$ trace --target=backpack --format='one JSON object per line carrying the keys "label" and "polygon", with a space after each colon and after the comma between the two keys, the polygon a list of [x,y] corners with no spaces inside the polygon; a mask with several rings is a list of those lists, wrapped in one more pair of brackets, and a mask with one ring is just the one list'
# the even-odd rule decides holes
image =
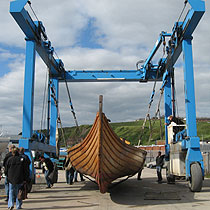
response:
{"label": "backpack", "polygon": [[57,183],[58,179],[58,171],[56,163],[54,163],[54,167],[52,172],[50,173],[48,177],[49,177],[50,181],[52,184]]}
{"label": "backpack", "polygon": [[26,184],[23,184],[19,190],[18,193],[17,198],[18,196],[18,200],[23,200],[27,199],[27,188]]}

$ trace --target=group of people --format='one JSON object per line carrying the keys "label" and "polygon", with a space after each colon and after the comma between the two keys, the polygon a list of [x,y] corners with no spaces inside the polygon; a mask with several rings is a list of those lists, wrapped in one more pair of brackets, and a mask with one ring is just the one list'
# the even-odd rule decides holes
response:
{"label": "group of people", "polygon": [[[14,204],[16,201],[16,209],[21,209],[22,207],[22,201],[18,195],[20,189],[31,184],[30,166],[31,162],[28,156],[24,153],[25,149],[22,147],[19,148],[12,144],[8,147],[9,151],[6,155],[3,161],[3,164],[5,176],[5,187],[6,197],[5,201],[8,202],[8,209],[12,209],[14,208]],[[45,158],[44,156],[40,156],[40,161],[42,162],[43,170],[45,177],[46,182],[47,184],[47,188],[52,188],[54,179],[49,177],[50,175],[54,170],[54,165],[50,159],[51,158]]]}
{"label": "group of people", "polygon": [[18,198],[18,193],[24,184],[29,183],[31,182],[29,166],[31,162],[28,156],[24,154],[25,151],[23,147],[18,148],[13,145],[9,145],[9,151],[6,155],[4,159],[3,164],[5,176],[5,186],[6,196],[7,196],[5,201],[8,202],[8,209],[13,209],[14,207],[14,202],[16,202],[16,209],[21,209],[22,207],[22,200]]}
{"label": "group of people", "polygon": [[73,183],[79,181],[77,180],[78,172],[80,176],[80,178],[81,181],[85,181],[84,177],[83,179],[83,174],[81,173],[76,170],[75,169],[72,165],[70,159],[68,155],[67,155],[64,160],[63,165],[64,169],[65,167],[66,177],[66,183],[72,185]]}

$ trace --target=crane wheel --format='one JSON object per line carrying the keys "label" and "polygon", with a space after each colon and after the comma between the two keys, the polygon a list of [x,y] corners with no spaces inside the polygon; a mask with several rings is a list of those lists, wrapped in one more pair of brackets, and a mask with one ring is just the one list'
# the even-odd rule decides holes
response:
{"label": "crane wheel", "polygon": [[191,167],[191,175],[189,185],[190,190],[193,192],[200,192],[202,187],[203,177],[201,167],[199,163],[197,162],[196,162],[192,164]]}

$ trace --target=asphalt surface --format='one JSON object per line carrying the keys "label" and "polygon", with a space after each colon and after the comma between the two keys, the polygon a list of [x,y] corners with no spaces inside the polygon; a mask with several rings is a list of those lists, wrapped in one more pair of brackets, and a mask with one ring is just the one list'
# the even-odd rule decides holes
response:
{"label": "asphalt surface", "polygon": [[[86,179],[86,182],[77,182],[72,185],[67,185],[65,182],[64,171],[59,171],[59,181],[50,189],[45,189],[46,186],[43,175],[37,179],[38,184],[34,185],[32,191],[28,196],[27,200],[23,201],[23,209],[30,210],[50,210],[73,209],[84,210],[88,209],[91,210],[111,210],[138,209],[147,210],[151,209],[160,210],[173,210],[177,209],[184,210],[198,209],[200,210],[204,209],[206,210],[210,209],[210,179],[205,179],[203,185],[202,192],[197,193],[193,193],[189,190],[187,181],[176,181],[176,184],[172,185],[166,184],[164,175],[164,181],[161,185],[156,182],[157,177],[155,169],[149,169],[145,168],[142,173],[142,180],[138,181],[135,176],[124,182],[111,188],[108,193],[102,194],[100,193],[96,184]],[[0,209],[7,209],[7,204],[4,200],[3,180],[1,181],[0,188]]]}

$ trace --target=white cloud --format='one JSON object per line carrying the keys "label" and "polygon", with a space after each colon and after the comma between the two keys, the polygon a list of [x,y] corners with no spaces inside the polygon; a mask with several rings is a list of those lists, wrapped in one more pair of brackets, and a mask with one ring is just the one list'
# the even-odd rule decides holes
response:
{"label": "white cloud", "polygon": [[[161,1],[156,1],[152,0],[146,1],[140,1],[136,0],[130,1],[125,0],[113,1],[109,0],[105,1],[100,1],[88,0],[89,3],[84,5],[87,7],[88,14],[96,18],[96,25],[101,33],[106,34],[106,38],[101,40],[101,44],[105,47],[113,49],[117,49],[123,47],[127,45],[130,46],[135,47],[135,45],[141,44],[146,47],[150,46],[149,47],[149,51],[157,38],[158,34],[163,30],[170,30],[174,21],[182,7],[181,1],[170,1],[170,4],[167,0]],[[176,8],[176,10],[171,8]]]}
{"label": "white cloud", "polygon": [[0,15],[1,21],[0,25],[1,29],[0,38],[0,43],[7,44],[12,46],[12,45],[20,47],[24,47],[24,39],[21,31],[10,14],[9,13],[9,5],[10,1],[0,1]]}
{"label": "white cloud", "polygon": [[18,54],[12,53],[8,50],[1,48],[0,49],[0,61],[6,61],[10,59],[14,59],[23,60],[25,56],[22,54]]}
{"label": "white cloud", "polygon": [[21,130],[20,129],[22,126],[22,112],[23,90],[23,62],[13,61],[10,65],[13,70],[7,74],[0,78],[0,102],[1,100],[0,108],[1,124],[8,132],[12,133],[16,133]]}
{"label": "white cloud", "polygon": [[[135,69],[135,63],[140,59],[145,59],[149,54],[162,30],[170,32],[183,7],[183,0],[160,1],[154,0],[131,0],[133,1],[123,0],[114,1],[108,0],[101,1],[93,0],[64,0],[60,1],[52,0],[32,0],[32,5],[39,19],[43,22],[47,33],[60,58],[64,61],[65,66],[67,70],[78,69],[91,69],[95,70],[106,69]],[[104,94],[104,110],[108,117],[113,121],[123,121],[134,120],[145,116],[153,84],[129,83],[73,83],[69,85],[75,110],[80,124],[93,122],[98,106],[98,95]],[[9,13],[9,1],[1,1],[0,6],[0,27],[3,29],[0,34],[0,61],[7,60],[11,71],[7,74],[0,78],[0,95],[1,103],[0,108],[1,124],[8,128],[9,132],[13,133],[21,131],[22,123],[22,112],[24,69],[24,55],[15,53],[7,48],[18,47],[25,47],[24,35]],[[195,76],[195,83],[197,107],[197,116],[210,116],[209,102],[210,98],[208,93],[210,88],[208,80],[210,67],[210,56],[209,52],[210,46],[209,38],[210,30],[209,26],[210,16],[208,10],[210,3],[206,0],[206,13],[195,32],[193,42],[193,48]],[[41,117],[46,66],[37,58],[36,69],[35,98],[34,123],[34,128],[39,130]],[[87,25],[87,23],[92,17],[98,42],[104,49],[90,49],[77,46],[77,42],[81,32]],[[74,125],[64,84],[60,84],[60,111],[65,126],[69,126]],[[183,72],[180,67],[176,69],[176,85],[179,108],[179,113],[182,117],[185,113],[183,89]],[[155,104],[159,98],[157,93],[153,108],[153,113],[156,108]]]}

